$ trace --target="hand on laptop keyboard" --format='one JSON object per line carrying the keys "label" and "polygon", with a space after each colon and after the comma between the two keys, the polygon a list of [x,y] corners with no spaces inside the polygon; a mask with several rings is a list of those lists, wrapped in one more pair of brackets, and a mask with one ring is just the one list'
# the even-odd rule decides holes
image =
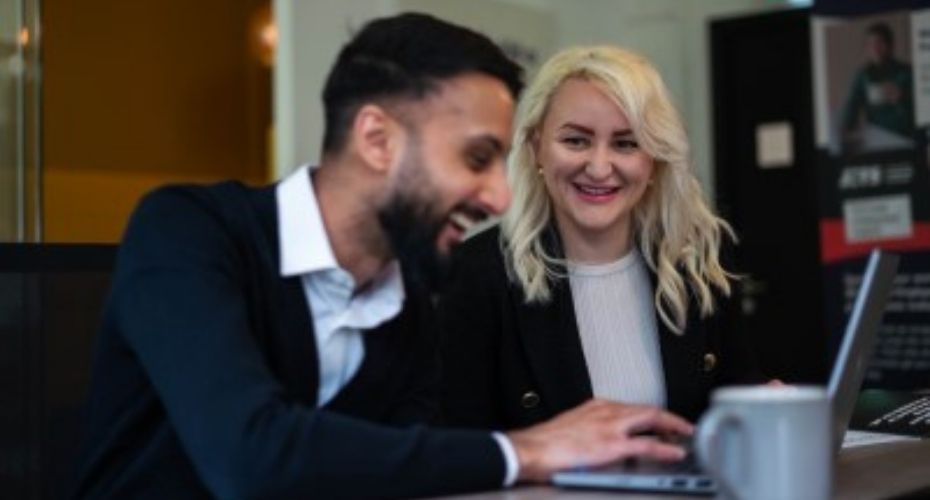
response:
{"label": "hand on laptop keyboard", "polygon": [[693,445],[693,436],[689,435],[662,433],[664,434],[646,433],[639,435],[653,437],[661,442],[679,447],[684,451],[685,455],[679,461],[657,461],[649,458],[637,457],[631,457],[624,460],[623,465],[628,468],[632,467],[640,469],[654,465],[660,466],[663,471],[694,472],[699,471],[698,462]]}
{"label": "hand on laptop keyboard", "polygon": [[[557,471],[580,466],[596,466],[631,457],[644,458],[662,461],[676,461],[686,457],[686,451],[680,445],[665,443],[656,438],[655,434],[688,435],[693,434],[693,426],[682,418],[658,408],[623,404],[601,400],[591,400],[548,421],[521,431],[510,432],[508,436],[516,451],[519,463],[519,481],[547,481]],[[651,431],[653,435],[642,435]]]}

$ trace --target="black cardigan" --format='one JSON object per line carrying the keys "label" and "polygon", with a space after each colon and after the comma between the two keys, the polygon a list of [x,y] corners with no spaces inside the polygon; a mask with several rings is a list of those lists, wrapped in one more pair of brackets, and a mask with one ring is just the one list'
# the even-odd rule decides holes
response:
{"label": "black cardigan", "polygon": [[[565,278],[552,281],[552,300],[545,305],[525,303],[521,288],[508,278],[500,242],[500,228],[494,227],[468,240],[455,253],[453,276],[440,302],[443,368],[442,397],[444,416],[449,424],[471,427],[509,429],[539,423],[592,397],[592,389],[578,332],[570,286]],[[662,365],[665,376],[668,409],[693,421],[707,408],[709,392],[715,387],[730,383],[763,381],[743,337],[724,324],[725,313],[702,319],[692,299],[684,335],[675,335],[657,318]],[[560,246],[553,227],[547,231],[546,244],[558,255]]]}
{"label": "black cardigan", "polygon": [[252,189],[232,182],[209,187],[178,187],[162,189],[146,197],[133,215],[120,250],[113,286],[100,335],[88,408],[88,422],[76,498],[265,498],[410,497],[500,487],[505,466],[498,446],[487,432],[431,430],[414,424],[436,415],[437,359],[428,297],[409,282],[402,314],[364,336],[366,355],[357,376],[324,409],[316,408],[319,372],[312,323],[299,277],[280,278],[275,188]]}

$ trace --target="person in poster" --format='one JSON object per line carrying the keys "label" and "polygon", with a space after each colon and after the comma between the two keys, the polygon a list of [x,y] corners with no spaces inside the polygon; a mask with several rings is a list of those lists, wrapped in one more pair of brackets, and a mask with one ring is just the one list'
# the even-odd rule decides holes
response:
{"label": "person in poster", "polygon": [[[883,136],[890,140],[911,141],[914,129],[911,65],[894,57],[894,36],[891,27],[882,21],[870,24],[866,31],[865,53],[867,61],[857,72],[853,80],[843,111],[842,121],[843,149],[848,152],[857,152],[864,149],[869,149],[868,144],[875,142]],[[886,137],[891,133],[895,137]]]}

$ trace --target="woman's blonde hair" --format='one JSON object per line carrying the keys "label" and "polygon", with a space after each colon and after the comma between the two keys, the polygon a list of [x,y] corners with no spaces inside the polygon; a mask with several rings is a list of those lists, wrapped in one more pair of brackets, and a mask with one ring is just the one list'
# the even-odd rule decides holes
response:
{"label": "woman's blonde hair", "polygon": [[552,97],[563,82],[573,77],[593,82],[623,110],[640,147],[655,160],[654,182],[633,210],[633,236],[647,264],[657,276],[654,300],[659,317],[673,332],[682,333],[686,323],[689,292],[693,293],[703,317],[715,310],[713,287],[728,296],[731,290],[729,280],[733,276],[721,267],[718,257],[723,232],[733,238],[732,228],[708,207],[699,183],[692,172],[688,140],[682,122],[658,73],[648,60],[633,52],[610,46],[573,47],[560,52],[547,61],[524,92],[516,111],[514,144],[508,159],[508,177],[513,190],[513,204],[501,221],[501,239],[510,277],[521,286],[527,302],[546,302],[551,298],[550,281],[563,278],[564,260],[550,252],[542,240],[552,217],[551,203],[544,183],[538,174],[533,145],[534,134],[538,133]]}

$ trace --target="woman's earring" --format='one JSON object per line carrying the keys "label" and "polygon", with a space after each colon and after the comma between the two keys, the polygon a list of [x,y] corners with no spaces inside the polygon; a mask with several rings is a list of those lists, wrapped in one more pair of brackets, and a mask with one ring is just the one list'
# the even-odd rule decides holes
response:
{"label": "woman's earring", "polygon": [[539,176],[542,177],[544,175],[542,167],[538,167],[537,170]]}

